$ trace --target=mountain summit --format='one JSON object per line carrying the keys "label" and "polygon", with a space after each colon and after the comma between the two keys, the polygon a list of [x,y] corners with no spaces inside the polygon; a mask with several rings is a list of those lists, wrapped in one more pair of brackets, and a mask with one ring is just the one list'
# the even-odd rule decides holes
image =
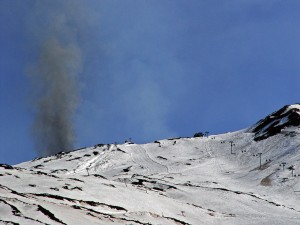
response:
{"label": "mountain summit", "polygon": [[259,141],[275,135],[279,133],[286,128],[294,126],[295,127],[299,127],[300,125],[300,104],[295,104],[291,105],[287,105],[282,108],[279,110],[269,115],[265,118],[261,120],[248,131],[256,133],[255,134],[255,136],[254,140]]}
{"label": "mountain summit", "polygon": [[38,158],[13,166],[0,164],[0,224],[22,224],[39,225],[43,224],[106,225],[208,225],[213,224],[230,225],[235,224],[252,225],[256,224],[265,225],[273,224],[280,225],[299,225],[300,217],[300,147],[299,104],[282,107],[283,108],[261,120],[251,128],[224,134],[196,137],[167,139],[145,144],[126,143],[122,144],[98,144],[94,146],[70,152],[63,152],[48,157]]}

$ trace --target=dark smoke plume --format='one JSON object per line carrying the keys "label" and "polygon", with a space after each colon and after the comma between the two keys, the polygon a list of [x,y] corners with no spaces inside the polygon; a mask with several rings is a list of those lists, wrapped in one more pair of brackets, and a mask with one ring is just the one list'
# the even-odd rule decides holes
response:
{"label": "dark smoke plume", "polygon": [[74,114],[78,104],[79,94],[78,79],[81,69],[81,52],[76,37],[76,24],[71,16],[76,14],[72,13],[74,7],[70,3],[61,5],[58,3],[53,4],[42,1],[42,3],[37,2],[37,13],[34,19],[44,21],[35,27],[39,46],[39,50],[37,62],[34,66],[30,74],[34,85],[33,88],[36,94],[35,99],[35,116],[33,128],[33,132],[38,153],[43,156],[54,154],[61,151],[72,150],[75,138],[74,132],[73,121]]}

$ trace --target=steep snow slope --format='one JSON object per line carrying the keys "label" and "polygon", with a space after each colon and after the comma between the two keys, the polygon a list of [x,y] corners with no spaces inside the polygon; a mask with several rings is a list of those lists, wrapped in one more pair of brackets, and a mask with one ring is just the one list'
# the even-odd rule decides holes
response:
{"label": "steep snow slope", "polygon": [[[0,168],[0,224],[144,224],[197,224],[300,224],[300,129],[294,113],[298,114],[300,107],[296,104],[284,108],[260,121],[251,128],[235,132],[205,137],[168,139],[140,145],[131,143],[106,145],[100,145],[75,151],[37,159],[11,167],[3,164]],[[270,134],[269,129],[277,126],[281,126],[280,132]]]}

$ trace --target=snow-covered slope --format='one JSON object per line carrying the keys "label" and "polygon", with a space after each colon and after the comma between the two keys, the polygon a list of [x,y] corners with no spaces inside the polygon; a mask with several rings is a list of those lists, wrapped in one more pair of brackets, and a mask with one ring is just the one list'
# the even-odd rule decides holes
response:
{"label": "snow-covered slope", "polygon": [[[300,150],[299,103],[282,109],[260,121],[251,128],[235,132],[205,137],[168,139],[146,144],[127,143],[123,144],[99,145],[66,153],[62,153],[44,158],[40,158],[11,167],[7,165],[0,165],[0,224],[106,224],[135,224],[177,224],[182,225],[237,224],[300,224]],[[273,128],[277,132],[270,132]]]}

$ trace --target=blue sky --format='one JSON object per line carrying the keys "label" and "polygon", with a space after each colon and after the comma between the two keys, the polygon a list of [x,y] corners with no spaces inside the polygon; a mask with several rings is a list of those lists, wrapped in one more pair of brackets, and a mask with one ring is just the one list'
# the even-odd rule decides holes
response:
{"label": "blue sky", "polygon": [[52,24],[51,15],[56,12],[67,16],[69,23],[81,53],[82,63],[78,81],[80,96],[79,105],[73,118],[76,134],[76,148],[102,143],[124,142],[128,137],[138,144],[176,136],[191,136],[198,131],[208,131],[215,134],[242,129],[252,125],[261,118],[287,104],[299,102],[300,72],[300,1],[234,0],[227,1],[159,0],[146,1],[140,0],[104,0],[68,1],[0,0],[0,117],[1,121],[0,132],[0,163],[13,164],[29,160],[37,156],[31,130],[34,117],[32,90],[36,89],[27,75],[29,68],[36,62],[39,49],[39,42],[43,41],[45,31]]}

